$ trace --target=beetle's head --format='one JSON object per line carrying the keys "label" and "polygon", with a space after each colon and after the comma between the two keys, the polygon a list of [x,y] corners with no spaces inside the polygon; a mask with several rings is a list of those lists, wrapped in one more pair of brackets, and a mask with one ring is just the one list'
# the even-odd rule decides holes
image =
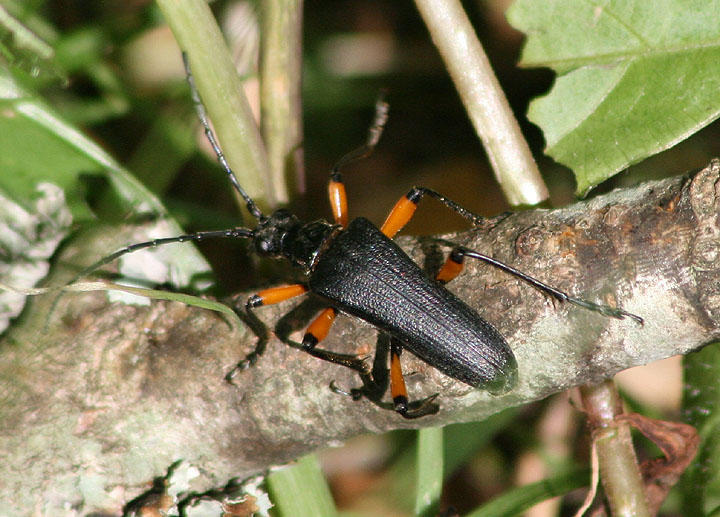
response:
{"label": "beetle's head", "polygon": [[300,225],[298,218],[286,209],[278,209],[268,217],[260,220],[257,227],[254,232],[255,237],[254,242],[257,253],[260,255],[276,258],[282,257],[284,248],[283,242],[296,231]]}

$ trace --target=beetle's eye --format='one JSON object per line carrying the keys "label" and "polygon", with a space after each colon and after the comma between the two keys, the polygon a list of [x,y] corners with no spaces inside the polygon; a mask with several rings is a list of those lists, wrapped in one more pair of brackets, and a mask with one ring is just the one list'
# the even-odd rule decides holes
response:
{"label": "beetle's eye", "polygon": [[267,254],[271,254],[273,252],[274,248],[273,242],[269,239],[258,240],[256,247],[259,253]]}

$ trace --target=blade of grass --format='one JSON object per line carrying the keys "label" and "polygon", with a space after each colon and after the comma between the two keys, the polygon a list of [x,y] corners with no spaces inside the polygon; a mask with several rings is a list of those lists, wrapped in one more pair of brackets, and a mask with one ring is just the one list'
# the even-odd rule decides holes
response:
{"label": "blade of grass", "polygon": [[512,517],[547,499],[563,495],[571,491],[582,487],[588,484],[590,471],[586,469],[578,469],[551,477],[541,481],[506,491],[501,495],[471,512],[465,517]]}
{"label": "blade of grass", "polygon": [[78,282],[62,286],[20,288],[0,282],[0,291],[16,293],[31,296],[55,293],[60,291],[71,292],[108,291],[120,291],[144,298],[172,301],[176,301],[187,305],[218,312],[225,315],[231,328],[237,329],[242,328],[244,324],[232,308],[220,302],[178,292],[158,290],[131,286],[102,281],[93,281],[89,282]]}
{"label": "blade of grass", "polygon": [[683,498],[683,509],[689,515],[720,515],[720,440],[720,387],[717,382],[720,371],[720,344],[714,343],[684,358],[684,420],[698,429],[701,437],[700,449],[696,458],[685,474],[682,482]]}
{"label": "blade of grass", "polygon": [[273,514],[282,517],[329,517],[336,516],[337,512],[328,486],[320,467],[319,461],[315,455],[308,455],[297,460],[293,465],[282,468],[271,473],[267,479],[268,491],[274,504]]}
{"label": "blade of grass", "polygon": [[[444,480],[453,474],[459,466],[468,461],[477,451],[481,449],[498,433],[504,429],[517,413],[517,408],[513,408],[491,416],[481,422],[476,422],[450,425],[443,430],[444,440],[442,457],[444,466],[443,471]],[[380,498],[393,501],[393,506],[400,511],[408,513],[412,512],[415,504],[414,496],[417,483],[415,474],[418,457],[415,444],[404,442],[398,447],[399,453],[388,471],[378,483],[373,491]]]}
{"label": "blade of grass", "polygon": [[418,430],[417,455],[416,490],[414,515],[425,517],[437,515],[439,506],[443,483],[444,466],[443,427],[432,427]]}

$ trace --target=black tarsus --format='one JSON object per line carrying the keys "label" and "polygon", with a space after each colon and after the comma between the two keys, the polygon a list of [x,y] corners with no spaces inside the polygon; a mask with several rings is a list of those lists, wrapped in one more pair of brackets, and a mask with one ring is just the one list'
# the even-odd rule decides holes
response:
{"label": "black tarsus", "polygon": [[364,398],[382,409],[396,412],[406,419],[414,419],[437,413],[440,405],[434,402],[440,393],[435,393],[422,399],[409,401],[404,411],[398,411],[394,402],[387,402],[383,399],[389,387],[389,369],[387,365],[388,361],[390,348],[394,346],[401,346],[400,342],[386,333],[380,333],[378,339],[371,373],[361,373],[360,377],[363,384],[361,387],[345,390],[336,385],[336,381],[331,381],[329,388],[335,393],[350,397],[356,401]]}
{"label": "black tarsus", "polygon": [[480,224],[484,219],[483,217],[465,208],[441,194],[429,188],[414,186],[406,195],[407,199],[414,202],[417,205],[425,195],[429,196],[437,200],[464,218],[469,220],[475,225]]}
{"label": "black tarsus", "polygon": [[[257,295],[251,295],[245,303],[245,313],[250,321],[246,321],[258,338],[254,350],[249,353],[225,376],[225,380],[231,383],[239,372],[247,369],[256,363],[259,358],[265,351],[269,336],[267,327],[256,315],[254,310],[261,305],[256,304]],[[277,336],[282,342],[291,347],[309,354],[316,358],[354,370],[360,375],[367,375],[369,370],[364,357],[358,357],[357,355],[343,354],[316,347],[316,343],[308,346],[303,343],[292,340],[288,336],[277,334]],[[237,306],[235,312],[239,312]]]}
{"label": "black tarsus", "polygon": [[348,152],[339,159],[334,165],[331,170],[331,176],[337,175],[341,168],[352,162],[365,158],[371,155],[379,141],[387,121],[389,109],[389,104],[385,99],[385,92],[381,91],[376,101],[374,119],[368,131],[367,139],[365,144]]}

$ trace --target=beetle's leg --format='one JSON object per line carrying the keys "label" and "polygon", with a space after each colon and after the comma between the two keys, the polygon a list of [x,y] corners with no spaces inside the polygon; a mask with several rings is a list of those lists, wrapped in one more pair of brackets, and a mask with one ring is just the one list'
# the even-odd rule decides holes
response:
{"label": "beetle's leg", "polygon": [[391,238],[407,224],[414,214],[421,199],[426,195],[433,197],[458,214],[476,224],[482,222],[482,217],[466,209],[460,205],[433,190],[423,187],[415,187],[412,188],[409,192],[398,201],[391,211],[380,230],[387,236]]}
{"label": "beetle's leg", "polygon": [[[391,394],[393,401],[392,409],[408,419],[420,417],[437,412],[439,408],[433,401],[439,394],[435,394],[422,400],[408,403],[408,396],[400,361],[402,350],[402,345],[400,341],[394,338],[390,338],[390,360],[389,379]],[[372,383],[368,383],[364,378],[364,388],[352,390],[351,395],[357,398],[359,393],[364,394],[372,400],[379,393],[381,397],[387,387],[387,374],[381,375],[377,373]],[[463,267],[462,260],[451,253],[446,262],[436,276],[436,280],[445,283],[453,279],[461,272]]]}
{"label": "beetle's leg", "polygon": [[465,257],[473,258],[484,262],[521,279],[546,294],[562,302],[568,302],[592,311],[598,312],[604,315],[618,319],[631,318],[641,325],[644,323],[643,318],[619,308],[597,303],[582,299],[573,297],[558,289],[534,278],[529,275],[493,258],[473,250],[460,246],[453,249],[447,261],[438,274],[438,280],[445,281],[441,276],[445,270],[450,280],[461,271],[463,263]]}
{"label": "beetle's leg", "polygon": [[451,252],[446,261],[436,276],[436,280],[446,283],[457,277],[464,267],[464,260],[466,256],[485,262],[523,280],[544,293],[562,302],[568,302],[610,317],[621,319],[628,317],[642,325],[644,322],[642,318],[622,309],[592,302],[583,299],[572,297],[563,291],[537,280],[529,275],[493,258],[478,252],[458,245]]}
{"label": "beetle's leg", "polygon": [[[402,351],[402,346],[400,342],[383,332],[379,337],[371,373],[359,374],[364,386],[357,388],[353,388],[348,391],[339,388],[334,381],[330,384],[331,390],[336,393],[352,397],[356,401],[365,398],[380,408],[397,412],[405,418],[412,419],[435,413],[439,410],[439,406],[433,401],[438,397],[437,393],[420,400],[408,402],[408,398],[403,377],[400,368],[399,358]],[[390,384],[393,402],[385,402],[383,398],[388,388]],[[391,352],[391,367],[388,369],[388,352]]]}
{"label": "beetle's leg", "polygon": [[459,275],[462,271],[464,266],[464,255],[461,253],[456,253],[456,249],[453,249],[449,255],[441,269],[438,272],[436,276],[436,280],[444,284],[449,282]]}
{"label": "beetle's leg", "polygon": [[260,291],[248,299],[246,306],[249,309],[253,309],[262,306],[274,304],[305,294],[308,290],[307,287],[302,284],[290,284],[292,285],[279,286],[270,288]]}
{"label": "beetle's leg", "polygon": [[[408,396],[400,361],[400,356],[402,352],[402,344],[396,339],[391,337],[390,358],[390,386],[394,410],[406,418],[415,418],[434,413],[438,411],[438,405],[433,403],[438,394],[434,395],[408,405]],[[436,276],[436,280],[445,283],[456,277],[463,270],[462,257],[458,258],[451,253],[446,262]]]}
{"label": "beetle's leg", "polygon": [[344,183],[342,179],[342,175],[336,171],[332,172],[328,186],[328,193],[332,211],[335,222],[343,227],[346,227],[348,223],[348,207],[346,193]]}
{"label": "beetle's leg", "polygon": [[275,304],[303,294],[307,292],[307,287],[301,284],[290,284],[292,285],[279,286],[263,290],[249,297],[245,305],[245,309],[248,316],[257,326],[262,328],[262,335],[258,335],[258,339],[254,350],[251,352],[232,369],[225,377],[228,382],[232,381],[239,371],[246,369],[255,364],[260,356],[264,353],[268,338],[266,326],[254,315],[253,309],[261,306]]}
{"label": "beetle's leg", "polygon": [[[402,350],[402,344],[396,339],[391,337],[389,379],[391,394],[393,401],[392,409],[408,419],[416,418],[437,412],[439,408],[433,401],[438,395],[438,393],[426,398],[409,404],[407,391],[401,366],[400,357]],[[436,276],[436,280],[445,283],[456,277],[463,270],[462,257],[451,253],[447,260]],[[369,383],[364,378],[364,388],[352,390],[351,395],[357,398],[359,393],[365,394],[371,401],[375,393],[383,394],[387,387],[386,373],[382,378],[385,385],[381,387],[380,376],[376,375],[372,385],[376,388],[371,390]]]}
{"label": "beetle's leg", "polygon": [[[323,349],[316,348],[316,345],[326,337],[333,322],[336,316],[336,310],[333,308],[325,308],[308,327],[306,333],[300,346],[302,350],[317,358],[347,367],[356,371],[362,374],[368,374],[368,366],[364,360],[354,355],[336,353]],[[294,346],[296,344],[289,342]]]}
{"label": "beetle's leg", "polygon": [[[337,313],[334,308],[326,308],[313,321],[308,327],[301,344],[284,337],[280,340],[293,347],[297,348],[317,358],[347,367],[365,375],[369,374],[368,367],[363,359],[354,355],[336,353],[327,350],[316,348],[316,345],[326,337]],[[253,309],[265,305],[275,304],[303,294],[309,290],[302,283],[269,288],[249,297],[246,304],[246,312],[253,322],[263,326],[263,333],[259,337],[256,348],[241,361],[231,372],[226,375],[226,380],[231,381],[238,371],[245,369],[253,365],[264,352],[268,338],[267,333],[267,328],[254,316]]]}
{"label": "beetle's leg", "polygon": [[408,396],[400,361],[400,356],[403,348],[393,340],[391,344],[390,373],[390,389],[395,411],[401,414],[406,414],[408,407]]}
{"label": "beetle's leg", "polygon": [[[401,366],[400,358],[402,351],[402,345],[400,341],[394,338],[390,338],[390,358],[389,381],[391,394],[393,401],[392,405],[381,402],[380,399],[386,390],[388,382],[387,373],[378,371],[377,364],[373,371],[373,376],[363,378],[364,387],[353,389],[348,394],[331,385],[333,391],[350,395],[355,399],[366,397],[381,407],[394,410],[404,417],[410,419],[436,413],[440,407],[433,402],[438,397],[438,393],[419,401],[408,403],[408,395]],[[446,262],[436,276],[436,280],[445,283],[453,279],[462,271],[463,265],[462,255],[451,253]],[[385,354],[384,359],[386,365],[387,358]],[[380,354],[379,348],[377,354]]]}
{"label": "beetle's leg", "polygon": [[402,351],[402,346],[398,340],[391,338],[390,388],[393,401],[393,409],[405,418],[410,419],[421,417],[430,414],[436,413],[439,408],[433,401],[438,395],[438,393],[421,400],[412,403],[408,403],[408,395],[401,367],[400,358]]}

